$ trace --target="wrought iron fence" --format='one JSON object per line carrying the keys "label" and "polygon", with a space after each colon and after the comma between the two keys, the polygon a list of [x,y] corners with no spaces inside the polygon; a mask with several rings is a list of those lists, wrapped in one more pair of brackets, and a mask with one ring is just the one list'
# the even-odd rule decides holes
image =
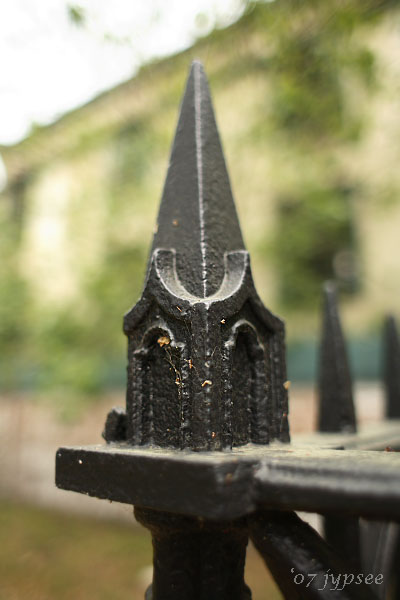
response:
{"label": "wrought iron fence", "polygon": [[[154,575],[145,598],[156,600],[244,600],[252,597],[243,577],[247,542],[250,536],[286,598],[385,598],[400,598],[399,574],[396,562],[399,553],[400,475],[400,420],[400,346],[393,318],[389,318],[385,327],[385,381],[387,401],[387,420],[371,429],[358,430],[345,344],[340,324],[334,287],[330,283],[325,288],[319,375],[319,432],[290,441],[283,322],[264,307],[254,287],[249,259],[240,230],[207,83],[201,64],[195,61],[192,66],[183,99],[142,296],[124,319],[124,331],[128,338],[128,379],[125,410],[116,408],[108,414],[103,435],[107,444],[58,449],[56,459],[56,484],[61,488],[134,505],[136,519],[151,530],[154,549]],[[294,512],[307,511],[324,515],[324,539]]]}

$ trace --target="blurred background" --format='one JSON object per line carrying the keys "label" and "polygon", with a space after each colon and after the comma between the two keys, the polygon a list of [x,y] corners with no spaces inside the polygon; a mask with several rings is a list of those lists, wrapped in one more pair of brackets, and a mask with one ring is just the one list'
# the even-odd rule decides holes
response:
{"label": "blurred background", "polygon": [[[291,381],[291,428],[296,431],[312,429],[316,415],[314,394],[321,286],[327,278],[337,282],[356,386],[356,404],[362,421],[378,419],[382,413],[380,378],[380,341],[382,320],[387,311],[396,314],[400,288],[398,245],[400,220],[400,6],[393,0],[281,0],[252,2],[244,0],[147,1],[107,0],[16,0],[0,6],[1,91],[0,138],[0,541],[0,600],[141,598],[151,575],[151,548],[147,533],[133,525],[132,509],[54,489],[54,454],[58,445],[98,443],[108,409],[124,403],[126,350],[121,317],[139,297],[180,102],[190,61],[200,57],[208,75],[234,194],[259,293],[267,306],[286,321],[289,377]],[[247,575],[256,599],[280,597],[251,549]]]}

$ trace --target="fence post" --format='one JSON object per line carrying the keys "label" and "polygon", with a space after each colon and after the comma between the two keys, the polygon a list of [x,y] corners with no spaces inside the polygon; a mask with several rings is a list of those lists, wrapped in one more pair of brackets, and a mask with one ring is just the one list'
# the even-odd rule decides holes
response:
{"label": "fence post", "polygon": [[[342,329],[337,302],[337,293],[336,286],[331,282],[326,282],[323,288],[323,299],[321,341],[319,351],[318,394],[319,408],[318,429],[322,432],[332,432],[353,433],[357,431],[356,413],[354,404],[352,380],[346,343]],[[331,515],[324,517],[323,522],[325,540],[340,554],[345,557],[347,562],[352,565],[354,569],[360,571],[361,567],[361,556],[359,518]]]}
{"label": "fence post", "polygon": [[[237,217],[205,75],[199,62],[192,65],[183,99],[149,262],[145,287],[141,301],[125,316],[125,331],[128,337],[127,440],[136,445],[154,444],[166,448],[219,451],[248,443],[267,444],[270,439],[288,440],[287,409],[283,369],[283,328],[281,322],[265,312],[254,291],[248,258]],[[246,600],[251,595],[243,580],[247,532],[240,521],[210,522],[136,507],[135,517],[152,532],[154,553],[153,600],[180,598],[229,599]],[[250,289],[257,308],[243,302]],[[195,492],[202,494],[201,486]]]}
{"label": "fence post", "polygon": [[400,419],[400,343],[395,319],[392,315],[388,315],[385,320],[384,324],[383,341],[383,381],[385,389],[386,409],[387,418],[392,419]]}

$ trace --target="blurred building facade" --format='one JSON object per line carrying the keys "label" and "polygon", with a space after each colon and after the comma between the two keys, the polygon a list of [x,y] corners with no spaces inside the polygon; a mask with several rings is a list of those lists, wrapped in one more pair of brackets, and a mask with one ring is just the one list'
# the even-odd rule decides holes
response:
{"label": "blurred building facade", "polygon": [[26,385],[39,385],[50,377],[64,385],[75,384],[90,392],[113,378],[112,368],[106,376],[102,367],[116,361],[124,365],[125,342],[121,333],[121,317],[137,299],[141,289],[146,259],[164,178],[186,70],[193,58],[201,58],[207,71],[245,239],[252,258],[256,283],[264,302],[287,321],[290,338],[316,332],[319,286],[325,278],[335,278],[345,293],[344,318],[354,335],[374,330],[379,319],[387,310],[395,310],[400,291],[399,260],[396,252],[400,222],[400,93],[400,11],[392,6],[370,19],[352,2],[359,13],[353,24],[335,30],[327,21],[326,9],[311,14],[304,9],[289,15],[267,4],[257,6],[230,28],[215,32],[185,52],[143,68],[137,76],[46,127],[37,128],[20,144],[0,149],[7,173],[7,185],[1,196],[0,216],[6,233],[1,243],[4,258],[0,273],[2,292],[1,345],[16,374],[30,363],[32,372],[26,375]]}

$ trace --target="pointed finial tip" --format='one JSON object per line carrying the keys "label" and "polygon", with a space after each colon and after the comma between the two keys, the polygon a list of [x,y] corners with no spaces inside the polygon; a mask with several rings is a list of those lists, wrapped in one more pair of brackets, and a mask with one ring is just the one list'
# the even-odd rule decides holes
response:
{"label": "pointed finial tip", "polygon": [[194,59],[191,64],[190,68],[189,69],[189,78],[193,76],[194,76],[195,73],[206,79],[206,75],[204,67],[202,62],[198,59]]}
{"label": "pointed finial tip", "polygon": [[326,302],[336,302],[337,294],[337,286],[335,282],[331,280],[330,280],[323,282],[322,291],[322,295]]}
{"label": "pointed finial tip", "polygon": [[323,290],[325,293],[336,292],[337,288],[337,287],[334,281],[330,280],[326,280],[323,284]]}
{"label": "pointed finial tip", "polygon": [[204,67],[200,59],[194,59],[191,64],[191,69],[198,68],[204,71]]}
{"label": "pointed finial tip", "polygon": [[390,313],[385,316],[384,321],[383,327],[384,335],[388,338],[392,337],[397,339],[398,337],[397,323],[394,314]]}
{"label": "pointed finial tip", "polygon": [[191,64],[189,68],[187,79],[187,86],[190,86],[191,82],[195,81],[196,79],[200,81],[203,86],[207,81],[207,79],[203,65],[201,61],[197,59],[194,59]]}

